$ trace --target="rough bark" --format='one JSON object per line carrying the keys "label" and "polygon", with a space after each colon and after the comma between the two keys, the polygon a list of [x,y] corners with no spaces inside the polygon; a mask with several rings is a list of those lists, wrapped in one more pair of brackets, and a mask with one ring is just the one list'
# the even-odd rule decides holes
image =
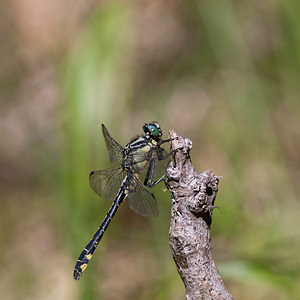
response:
{"label": "rough bark", "polygon": [[168,179],[166,181],[167,186],[171,192],[172,199],[171,220],[169,235],[169,241],[177,268],[186,289],[186,300],[212,299],[216,300],[233,299],[227,290],[219,274],[215,263],[212,258],[212,248],[210,238],[210,234],[212,218],[212,212],[215,207],[214,203],[218,188],[220,177],[214,175],[210,169],[198,174],[195,170],[192,164],[189,154],[192,147],[192,143],[189,139],[181,137],[173,131],[169,132],[170,138],[171,150],[174,150],[173,154],[174,162],[170,162],[167,168]]}

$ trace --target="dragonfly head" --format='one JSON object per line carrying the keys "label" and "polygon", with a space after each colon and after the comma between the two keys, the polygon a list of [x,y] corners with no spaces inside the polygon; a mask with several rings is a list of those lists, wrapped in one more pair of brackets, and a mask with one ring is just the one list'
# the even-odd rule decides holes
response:
{"label": "dragonfly head", "polygon": [[160,126],[158,122],[152,122],[150,123],[145,123],[143,127],[143,129],[145,133],[150,135],[150,137],[157,141],[159,141],[161,139],[162,133]]}

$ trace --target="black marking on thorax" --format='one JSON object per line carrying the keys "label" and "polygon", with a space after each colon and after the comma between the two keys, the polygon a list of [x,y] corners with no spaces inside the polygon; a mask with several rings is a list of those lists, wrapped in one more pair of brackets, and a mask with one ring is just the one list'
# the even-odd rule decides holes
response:
{"label": "black marking on thorax", "polygon": [[137,150],[141,149],[146,146],[148,146],[153,147],[152,138],[151,139],[149,135],[145,135],[138,137],[134,139],[129,143],[125,146],[124,151],[125,149],[125,154],[127,154],[131,151],[133,150]]}

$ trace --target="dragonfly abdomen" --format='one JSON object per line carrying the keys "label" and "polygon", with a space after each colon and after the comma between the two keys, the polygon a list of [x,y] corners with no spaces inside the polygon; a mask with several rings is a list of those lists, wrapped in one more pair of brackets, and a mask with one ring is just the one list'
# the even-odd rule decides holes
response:
{"label": "dragonfly abdomen", "polygon": [[81,253],[78,259],[74,269],[73,278],[77,280],[79,280],[83,271],[86,269],[87,265],[91,259],[101,239],[111,220],[115,214],[118,208],[121,204],[127,195],[126,190],[125,184],[123,184],[115,200],[112,205],[103,221],[94,235],[90,241]]}

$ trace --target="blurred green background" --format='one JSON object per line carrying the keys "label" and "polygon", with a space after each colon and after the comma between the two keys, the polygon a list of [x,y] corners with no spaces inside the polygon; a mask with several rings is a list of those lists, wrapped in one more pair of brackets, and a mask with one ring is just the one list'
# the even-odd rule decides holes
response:
{"label": "blurred green background", "polygon": [[159,120],[166,137],[170,128],[193,141],[192,160],[198,172],[209,169],[222,177],[216,202],[220,209],[213,214],[212,239],[214,257],[223,279],[235,299],[300,299],[300,205],[299,201],[300,91],[300,1],[211,1],[207,0],[131,1],[52,1],[0,1],[0,26],[1,42],[0,53],[1,199],[0,222],[0,299],[117,299],[184,299],[184,288],[174,265],[168,243],[168,232],[170,220],[170,193],[162,191],[164,185],[154,188],[161,212],[157,218],[149,219],[135,215],[125,203],[119,210],[87,270],[79,282],[72,279],[73,268],[78,256],[105,216],[110,204],[96,195],[89,187],[88,176],[90,171],[110,167],[100,127],[104,122],[113,137],[123,145],[142,131],[143,122]]}

